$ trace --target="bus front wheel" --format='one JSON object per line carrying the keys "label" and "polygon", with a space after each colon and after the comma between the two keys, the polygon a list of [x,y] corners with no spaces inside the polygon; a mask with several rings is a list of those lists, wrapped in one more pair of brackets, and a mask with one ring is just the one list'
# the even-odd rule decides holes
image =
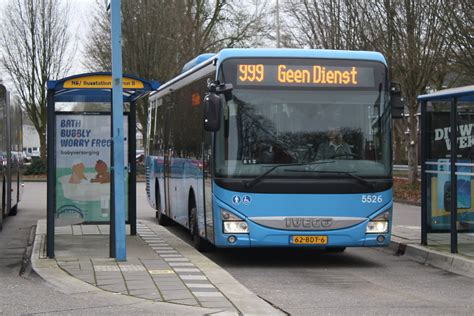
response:
{"label": "bus front wheel", "polygon": [[190,210],[189,220],[190,226],[190,231],[193,242],[193,246],[199,251],[202,252],[206,252],[210,250],[210,246],[209,242],[202,238],[199,233],[197,214],[197,209],[194,205]]}

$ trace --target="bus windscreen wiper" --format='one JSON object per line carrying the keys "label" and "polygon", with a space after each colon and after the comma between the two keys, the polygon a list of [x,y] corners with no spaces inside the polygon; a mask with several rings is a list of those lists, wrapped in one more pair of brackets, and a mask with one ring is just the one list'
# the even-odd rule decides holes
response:
{"label": "bus windscreen wiper", "polygon": [[275,165],[265,172],[252,180],[245,183],[245,187],[247,188],[251,188],[252,187],[258,183],[269,174],[274,170],[281,167],[297,166],[310,165],[323,164],[328,163],[332,163],[335,161],[333,160],[322,160],[320,161],[309,162],[299,163],[279,164]]}
{"label": "bus windscreen wiper", "polygon": [[366,180],[350,172],[342,171],[334,171],[314,170],[288,170],[286,171],[297,172],[310,172],[317,173],[336,174],[340,174],[345,175],[352,178],[356,180],[360,183],[371,189],[375,189],[374,188],[373,184]]}

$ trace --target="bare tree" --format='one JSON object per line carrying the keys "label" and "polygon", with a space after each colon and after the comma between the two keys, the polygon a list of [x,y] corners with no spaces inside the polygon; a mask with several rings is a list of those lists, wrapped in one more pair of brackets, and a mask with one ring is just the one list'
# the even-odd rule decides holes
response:
{"label": "bare tree", "polygon": [[[368,49],[382,52],[387,59],[392,79],[401,82],[409,114],[406,120],[397,124],[396,131],[399,145],[408,130],[408,137],[405,141],[408,145],[409,180],[413,183],[417,179],[417,128],[417,96],[424,93],[428,87],[444,82],[445,75],[449,72],[450,48],[454,42],[459,46],[456,51],[463,53],[467,63],[472,63],[472,1],[464,0],[470,4],[470,22],[464,28],[463,37],[458,40],[449,36],[445,29],[451,18],[446,12],[446,4],[451,3],[454,7],[452,15],[459,18],[459,27],[468,21],[469,13],[461,14],[461,4],[456,6],[454,0],[385,0],[381,1],[375,0],[356,1],[342,0],[288,0],[286,13],[290,17],[287,29],[293,44],[304,47],[334,49],[352,49],[363,50]],[[397,157],[401,152],[401,148],[397,147]]]}
{"label": "bare tree", "polygon": [[1,63],[11,78],[19,95],[23,109],[24,109],[39,135],[41,152],[41,156],[44,160],[46,153],[46,140],[47,90],[46,83],[49,79],[62,77],[69,71],[71,58],[69,48],[72,43],[71,37],[68,33],[68,21],[69,7],[58,0],[11,0],[2,14],[1,45]]}
{"label": "bare tree", "polygon": [[85,59],[83,61],[84,66],[92,71],[111,71],[112,66],[111,57],[111,23],[110,18],[103,1],[96,0],[97,6],[101,9],[94,11],[91,22],[91,30],[87,35],[87,39],[84,48]]}
{"label": "bare tree", "polygon": [[287,46],[300,47],[332,49],[363,49],[366,45],[364,34],[360,29],[362,14],[354,1],[346,0],[286,0],[283,9],[285,18],[284,31]]}
{"label": "bare tree", "polygon": [[474,9],[474,2],[470,0],[445,0],[443,4],[442,10],[439,11],[439,18],[443,21],[444,30],[448,35],[451,40],[451,54],[452,68],[448,70],[458,75],[459,78],[451,79],[451,84],[472,84],[474,81]]}
{"label": "bare tree", "polygon": [[[417,179],[418,151],[418,121],[417,117],[418,109],[417,96],[426,92],[426,88],[431,84],[436,75],[447,61],[449,39],[447,33],[443,31],[443,25],[438,13],[442,10],[442,0],[427,0],[422,2],[414,0],[395,0],[384,2],[372,1],[367,11],[369,20],[374,19],[380,21],[380,17],[390,17],[385,23],[381,22],[378,31],[388,33],[388,28],[392,27],[390,39],[382,34],[377,37],[378,42],[373,43],[374,47],[382,41],[383,52],[389,52],[392,57],[392,77],[401,81],[409,116],[406,122],[408,129],[408,152],[409,182],[414,183]],[[376,33],[377,29],[372,29],[372,33]]]}
{"label": "bare tree", "polygon": [[[224,47],[240,47],[254,44],[268,32],[268,26],[265,22],[264,15],[266,11],[266,1],[259,1],[251,2],[242,0],[230,2],[222,0],[207,1],[203,0],[180,0],[176,1],[158,0],[127,0],[122,2],[123,28],[123,64],[125,73],[133,74],[148,79],[154,79],[163,83],[179,73],[184,64],[198,55],[204,53],[216,51]],[[94,18],[90,36],[86,47],[87,67],[95,71],[110,71],[110,22],[106,13],[103,9]],[[137,107],[137,128],[142,133],[145,144],[147,115],[147,103],[144,99]]]}

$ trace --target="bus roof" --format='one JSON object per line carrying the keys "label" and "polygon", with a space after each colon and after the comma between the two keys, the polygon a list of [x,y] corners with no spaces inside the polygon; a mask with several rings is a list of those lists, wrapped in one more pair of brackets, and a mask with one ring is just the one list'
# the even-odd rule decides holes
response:
{"label": "bus roof", "polygon": [[359,51],[337,50],[315,49],[293,49],[285,48],[281,49],[277,48],[254,48],[250,49],[246,48],[232,48],[230,49],[224,49],[219,52],[217,59],[219,64],[223,61],[229,58],[246,58],[271,57],[288,58],[292,57],[301,58],[316,58],[339,59],[349,59],[360,60],[377,61],[386,65],[386,61],[381,53],[370,51]]}
{"label": "bus roof", "polygon": [[183,68],[181,72],[182,73],[183,73],[204,62],[215,56],[217,54],[212,53],[208,53],[206,54],[202,54],[198,56],[192,60],[186,63]]}

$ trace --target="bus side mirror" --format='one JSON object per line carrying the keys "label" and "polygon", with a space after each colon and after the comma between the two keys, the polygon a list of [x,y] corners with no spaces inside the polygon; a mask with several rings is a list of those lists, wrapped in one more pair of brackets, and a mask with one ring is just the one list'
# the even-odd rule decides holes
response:
{"label": "bus side mirror", "polygon": [[398,119],[403,118],[405,102],[401,92],[401,86],[400,84],[395,82],[391,82],[390,87],[390,101],[392,117],[394,119]]}
{"label": "bus side mirror", "polygon": [[210,92],[205,95],[204,100],[204,128],[206,131],[213,132],[218,131],[220,128],[221,108],[222,110],[221,102],[221,98],[214,92]]}
{"label": "bus side mirror", "polygon": [[232,94],[233,86],[232,84],[228,83],[224,84],[221,84],[216,87],[216,93],[219,94],[224,94],[225,100],[228,101],[232,100],[233,96]]}
{"label": "bus side mirror", "polygon": [[204,100],[204,129],[207,131],[214,132],[220,130],[220,123],[222,107],[222,102],[219,96],[220,94],[224,95],[226,101],[232,100],[232,95],[233,85],[229,83],[227,84],[222,84],[218,81],[210,82],[209,80],[208,85],[209,92],[205,95]]}

